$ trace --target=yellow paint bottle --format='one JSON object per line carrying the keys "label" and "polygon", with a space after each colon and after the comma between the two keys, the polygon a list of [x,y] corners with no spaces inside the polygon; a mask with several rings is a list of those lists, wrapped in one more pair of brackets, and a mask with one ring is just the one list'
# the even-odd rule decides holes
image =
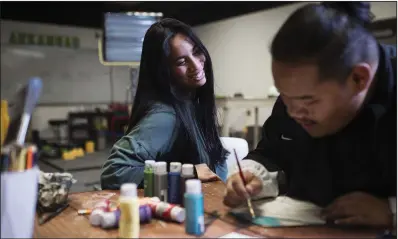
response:
{"label": "yellow paint bottle", "polygon": [[139,206],[139,201],[137,195],[137,185],[132,183],[126,183],[121,186],[120,192],[119,203],[120,212],[119,229],[119,238],[139,238],[140,225]]}

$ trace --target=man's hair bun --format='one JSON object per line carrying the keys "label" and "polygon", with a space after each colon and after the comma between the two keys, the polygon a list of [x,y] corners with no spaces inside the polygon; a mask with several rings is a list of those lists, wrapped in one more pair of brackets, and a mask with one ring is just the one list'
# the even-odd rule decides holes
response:
{"label": "man's hair bun", "polygon": [[346,14],[352,19],[356,21],[363,26],[365,26],[369,25],[372,21],[374,17],[375,16],[371,13],[370,8],[371,7],[369,2],[324,2],[321,4],[327,8],[331,8],[334,9],[339,12]]}

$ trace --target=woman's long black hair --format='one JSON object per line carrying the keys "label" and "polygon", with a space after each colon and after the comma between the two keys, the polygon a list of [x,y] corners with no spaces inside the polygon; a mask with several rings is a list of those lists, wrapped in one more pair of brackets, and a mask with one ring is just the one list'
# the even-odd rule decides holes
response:
{"label": "woman's long black hair", "polygon": [[[154,103],[159,102],[172,106],[175,110],[177,118],[189,141],[190,145],[196,149],[192,154],[191,162],[196,163],[207,163],[213,171],[216,165],[225,161],[227,151],[223,147],[219,138],[214,89],[214,79],[211,59],[207,50],[199,38],[197,37],[189,26],[177,20],[166,18],[152,25],[145,34],[140,64],[139,79],[137,90],[132,108],[129,125],[127,131],[130,132],[146,114],[147,112]],[[173,79],[168,58],[170,54],[170,39],[178,33],[188,36],[199,50],[203,53],[206,59],[204,68],[206,76],[206,83],[197,89],[193,98],[194,108],[188,107],[186,103],[173,93],[172,86]],[[203,162],[200,158],[200,152],[207,152],[210,162]]]}

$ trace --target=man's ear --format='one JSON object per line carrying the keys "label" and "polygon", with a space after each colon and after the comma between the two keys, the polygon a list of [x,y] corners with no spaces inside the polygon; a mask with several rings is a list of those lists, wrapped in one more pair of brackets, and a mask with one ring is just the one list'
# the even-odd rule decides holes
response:
{"label": "man's ear", "polygon": [[357,93],[359,93],[365,90],[369,87],[374,74],[372,68],[369,64],[365,63],[359,63],[353,67],[350,78],[352,86]]}

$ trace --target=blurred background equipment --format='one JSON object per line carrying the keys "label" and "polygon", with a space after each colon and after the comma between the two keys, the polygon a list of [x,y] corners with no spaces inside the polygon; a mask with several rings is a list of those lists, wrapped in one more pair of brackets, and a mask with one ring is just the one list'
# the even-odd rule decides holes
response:
{"label": "blurred background equipment", "polygon": [[397,45],[397,19],[395,18],[388,18],[390,19],[386,19],[378,20],[372,23],[370,27],[372,32],[376,38],[377,39],[381,42],[386,44]]}

